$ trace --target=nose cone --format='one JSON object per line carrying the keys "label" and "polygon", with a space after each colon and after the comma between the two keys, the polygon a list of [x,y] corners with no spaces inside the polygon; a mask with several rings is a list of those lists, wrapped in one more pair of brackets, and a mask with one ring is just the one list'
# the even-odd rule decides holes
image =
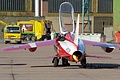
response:
{"label": "nose cone", "polygon": [[75,62],[78,62],[79,61],[77,56],[75,55],[73,55],[73,60],[74,58]]}

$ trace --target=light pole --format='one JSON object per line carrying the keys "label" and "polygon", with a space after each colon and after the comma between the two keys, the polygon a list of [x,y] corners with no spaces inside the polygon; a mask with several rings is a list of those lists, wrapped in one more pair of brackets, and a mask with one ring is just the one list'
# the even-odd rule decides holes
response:
{"label": "light pole", "polygon": [[84,27],[85,29],[84,22],[85,16],[87,13],[88,20],[87,20],[89,32],[91,32],[90,27],[90,22],[89,9],[89,0],[82,0],[82,33],[84,33]]}
{"label": "light pole", "polygon": [[39,17],[39,0],[35,0],[35,17]]}

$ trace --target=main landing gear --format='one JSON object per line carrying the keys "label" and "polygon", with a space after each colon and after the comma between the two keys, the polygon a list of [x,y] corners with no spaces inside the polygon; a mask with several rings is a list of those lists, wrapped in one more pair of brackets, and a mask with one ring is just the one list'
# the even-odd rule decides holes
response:
{"label": "main landing gear", "polygon": [[70,66],[70,64],[67,59],[63,58],[62,59],[62,65],[65,66]]}
{"label": "main landing gear", "polygon": [[87,64],[86,63],[86,57],[85,57],[81,60],[81,64],[83,68],[86,68]]}
{"label": "main landing gear", "polygon": [[[59,62],[60,58],[56,57],[54,57],[52,61],[52,62],[54,65],[54,67],[58,67]],[[66,59],[62,57],[61,59],[62,61],[62,66],[70,66],[70,64],[67,59]],[[87,64],[86,63],[86,57],[85,57],[80,61],[83,68],[86,68]]]}
{"label": "main landing gear", "polygon": [[[52,61],[52,62],[54,65],[54,67],[57,67],[59,63],[59,58],[58,57],[54,57]],[[62,57],[61,61],[62,59],[62,66],[70,66],[70,63],[68,63],[68,60]]]}

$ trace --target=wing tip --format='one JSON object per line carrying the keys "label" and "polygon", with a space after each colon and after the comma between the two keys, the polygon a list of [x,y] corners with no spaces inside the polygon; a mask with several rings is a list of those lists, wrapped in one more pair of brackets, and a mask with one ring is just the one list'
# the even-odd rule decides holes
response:
{"label": "wing tip", "polygon": [[2,52],[6,52],[7,50],[6,51],[3,47],[1,50]]}

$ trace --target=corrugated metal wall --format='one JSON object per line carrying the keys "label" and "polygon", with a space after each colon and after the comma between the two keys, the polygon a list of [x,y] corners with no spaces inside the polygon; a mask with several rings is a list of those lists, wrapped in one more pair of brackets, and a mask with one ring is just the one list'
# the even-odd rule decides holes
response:
{"label": "corrugated metal wall", "polygon": [[98,12],[113,12],[113,0],[98,0]]}
{"label": "corrugated metal wall", "polygon": [[25,11],[25,0],[0,0],[0,11]]}
{"label": "corrugated metal wall", "polygon": [[32,0],[32,11],[35,11],[35,0]]}
{"label": "corrugated metal wall", "polygon": [[113,17],[106,17],[108,16],[104,17],[100,16],[101,17],[94,17],[94,32],[97,33],[101,33],[103,30],[103,21],[104,23],[104,27],[109,27],[113,26]]}
{"label": "corrugated metal wall", "polygon": [[[59,7],[61,3],[65,1],[69,2],[73,5],[75,13],[76,12],[82,12],[82,0],[48,0],[48,11],[51,12],[59,12]],[[89,0],[89,10],[91,13],[92,9],[92,0]]]}

